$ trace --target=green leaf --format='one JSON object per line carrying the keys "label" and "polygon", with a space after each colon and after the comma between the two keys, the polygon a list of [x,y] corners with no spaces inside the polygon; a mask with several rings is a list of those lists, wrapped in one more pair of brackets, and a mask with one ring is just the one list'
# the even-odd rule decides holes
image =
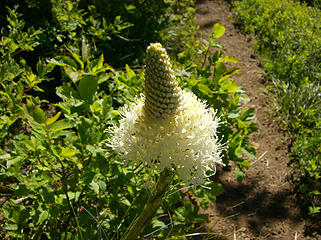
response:
{"label": "green leaf", "polygon": [[321,207],[317,206],[315,206],[314,204],[311,206],[309,206],[309,211],[311,215],[313,215],[317,214],[321,212]]}
{"label": "green leaf", "polygon": [[155,218],[155,219],[152,220],[152,224],[153,228],[162,228],[166,226],[166,225],[163,221],[159,221],[161,220]]}
{"label": "green leaf", "polygon": [[69,52],[79,65],[80,65],[81,69],[84,69],[84,64],[82,60],[81,61],[81,57],[68,48],[66,48]]}
{"label": "green leaf", "polygon": [[110,79],[110,75],[106,74],[102,74],[104,75],[100,75],[98,79],[98,84],[100,84]]}
{"label": "green leaf", "polygon": [[21,156],[17,156],[17,157],[9,159],[8,161],[7,159],[7,168],[11,168],[10,167],[19,163],[22,161],[22,157]]}
{"label": "green leaf", "polygon": [[99,186],[96,182],[92,181],[90,184],[90,185],[98,196],[99,193]]}
{"label": "green leaf", "polygon": [[45,65],[43,61],[41,60],[39,60],[36,67],[37,67],[37,72],[40,77],[42,77],[53,70],[55,66],[55,65],[50,63]]}
{"label": "green leaf", "polygon": [[44,211],[40,213],[39,218],[37,224],[36,222],[37,225],[43,223],[49,216],[49,215],[48,211],[44,210]]}
{"label": "green leaf", "polygon": [[4,230],[13,231],[18,230],[18,225],[14,223],[5,223],[4,228]]}
{"label": "green leaf", "polygon": [[46,120],[46,125],[48,125],[48,126],[53,123],[57,121],[56,120],[60,117],[61,113],[61,111],[59,111],[56,115]]}
{"label": "green leaf", "polygon": [[103,179],[100,178],[96,180],[96,182],[98,185],[100,190],[103,192],[106,190],[106,181],[107,180]]}
{"label": "green leaf", "polygon": [[98,85],[98,81],[97,77],[91,76],[85,76],[81,78],[78,85],[78,92],[82,99],[90,101],[92,98],[97,89]]}
{"label": "green leaf", "polygon": [[245,176],[244,170],[243,172],[238,166],[236,166],[235,171],[236,177],[238,182],[242,182],[244,180]]}
{"label": "green leaf", "polygon": [[36,146],[35,146],[34,142],[28,139],[23,142],[26,147],[29,151],[35,151],[36,150]]}
{"label": "green leaf", "polygon": [[31,84],[35,81],[36,77],[35,74],[34,74],[31,72],[25,72],[25,75],[28,80]]}
{"label": "green leaf", "polygon": [[83,180],[86,185],[87,185],[91,182],[92,182],[95,176],[95,172],[89,171],[91,172],[86,172],[83,176]]}
{"label": "green leaf", "polygon": [[218,23],[214,25],[212,30],[213,32],[212,36],[215,40],[215,38],[220,38],[225,32],[225,27],[219,23]]}
{"label": "green leaf", "polygon": [[244,121],[249,121],[254,119],[255,117],[255,109],[253,108],[249,108],[251,109],[245,110],[247,111],[243,114],[242,119]]}
{"label": "green leaf", "polygon": [[228,117],[231,118],[237,118],[239,117],[241,112],[241,107],[239,106],[234,107],[236,108],[231,109],[229,113],[228,112]]}
{"label": "green leaf", "polygon": [[52,124],[48,126],[48,130],[51,131],[59,131],[65,129],[72,128],[73,126],[72,122],[71,124],[67,119],[63,119],[58,121],[57,121]]}
{"label": "green leaf", "polygon": [[222,62],[218,62],[215,64],[214,71],[214,80],[216,80],[220,79],[226,75],[227,73],[227,69],[224,63]]}
{"label": "green leaf", "polygon": [[89,119],[83,118],[81,118],[81,124],[78,125],[77,128],[78,131],[77,131],[80,137],[81,143],[85,145],[91,143],[92,137],[92,123]]}
{"label": "green leaf", "polygon": [[29,189],[27,189],[26,185],[21,183],[21,185],[20,183],[17,189],[16,189],[14,193],[15,195],[20,197],[21,196],[25,196],[30,193]]}
{"label": "green leaf", "polygon": [[214,64],[219,61],[219,60],[223,54],[223,51],[219,50],[217,51],[213,54],[212,59],[213,64]]}
{"label": "green leaf", "polygon": [[77,82],[82,73],[80,72],[82,71],[73,71],[75,70],[71,68],[66,66],[65,68],[64,66],[64,70],[65,72],[70,78],[74,83]]}
{"label": "green leaf", "polygon": [[69,148],[70,147],[65,147],[64,149],[63,147],[61,154],[59,154],[63,157],[71,157],[75,155],[76,153],[76,151]]}
{"label": "green leaf", "polygon": [[71,113],[70,109],[65,107],[64,105],[60,104],[53,104],[53,105],[58,107],[66,114],[70,115]]}
{"label": "green leaf", "polygon": [[81,48],[81,53],[82,61],[85,62],[88,58],[89,50],[89,46],[86,39],[84,35],[82,35]]}
{"label": "green leaf", "polygon": [[258,129],[259,128],[258,123],[251,123],[248,127],[248,129],[249,133],[256,132]]}
{"label": "green leaf", "polygon": [[101,69],[103,66],[104,59],[104,55],[102,53],[99,58],[97,69]]}
{"label": "green leaf", "polygon": [[124,198],[126,199],[121,199],[120,202],[121,203],[129,207],[131,206],[131,204],[128,199]]}
{"label": "green leaf", "polygon": [[69,13],[73,8],[73,6],[72,3],[70,1],[66,1],[67,7],[68,5],[68,9]]}
{"label": "green leaf", "polygon": [[197,85],[199,91],[206,95],[207,96],[211,97],[212,96],[212,92],[207,85],[201,84],[201,83]]}
{"label": "green leaf", "polygon": [[237,89],[238,91],[239,86],[232,81],[224,80],[226,81],[221,82],[220,85],[221,89],[222,89],[227,92],[230,93],[232,93],[236,91]]}
{"label": "green leaf", "polygon": [[[16,22],[12,20],[9,16],[7,16],[7,20],[11,26],[15,29],[17,26],[16,27]],[[16,16],[15,15],[15,17],[16,17]]]}
{"label": "green leaf", "polygon": [[216,196],[214,197],[218,196],[224,192],[224,186],[223,188],[222,184],[214,182],[210,182],[212,183],[208,186],[212,189],[210,191],[211,195]]}
{"label": "green leaf", "polygon": [[244,94],[241,94],[239,97],[239,101],[242,105],[246,105],[249,101],[250,103],[250,97],[249,99],[248,95]]}
{"label": "green leaf", "polygon": [[[73,98],[76,99],[76,98],[78,99],[80,98],[78,93],[77,90],[73,89],[73,88],[66,85],[61,85],[63,86],[58,87],[56,91],[57,95],[68,102]],[[63,103],[59,104],[62,105],[66,105]]]}
{"label": "green leaf", "polygon": [[112,69],[108,66],[104,67],[104,56],[102,53],[99,58],[100,59],[94,59],[93,61],[89,62],[88,63],[87,68],[94,73],[98,73],[106,71],[108,69]]}
{"label": "green leaf", "polygon": [[224,57],[219,59],[218,62],[225,62],[223,63],[228,62],[236,63],[239,61],[233,57],[227,56]]}
{"label": "green leaf", "polygon": [[65,67],[67,66],[71,67],[75,72],[77,69],[77,63],[71,58],[67,56],[57,56],[53,58],[48,61],[50,63],[56,65]]}
{"label": "green leaf", "polygon": [[137,8],[135,6],[130,4],[131,5],[126,5],[125,8],[126,6],[126,11],[131,12],[132,12]]}
{"label": "green leaf", "polygon": [[125,69],[126,67],[127,78],[130,79],[136,76],[135,72],[126,64],[126,65]]}
{"label": "green leaf", "polygon": [[21,204],[20,205],[16,205],[11,207],[11,208],[6,211],[4,211],[6,218],[7,218],[15,223],[22,225],[26,223],[29,219],[30,215],[30,213],[26,208],[26,207]]}
{"label": "green leaf", "polygon": [[35,105],[30,102],[32,101],[27,100],[27,104],[24,107],[24,111],[27,117],[28,118],[35,121],[36,122],[40,124],[44,124],[46,121],[46,116],[42,109]]}
{"label": "green leaf", "polygon": [[42,191],[43,195],[42,195],[44,199],[47,204],[52,203],[56,202],[55,201],[54,195],[54,191],[50,188],[48,186],[44,186],[43,190]]}
{"label": "green leaf", "polygon": [[0,156],[0,160],[10,158],[11,155],[9,153],[5,153],[1,155]]}

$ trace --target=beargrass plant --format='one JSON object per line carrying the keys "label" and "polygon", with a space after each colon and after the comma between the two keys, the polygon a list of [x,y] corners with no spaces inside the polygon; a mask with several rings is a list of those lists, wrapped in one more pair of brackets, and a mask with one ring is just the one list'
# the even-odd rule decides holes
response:
{"label": "beargrass plant", "polygon": [[115,126],[110,130],[114,135],[111,141],[110,146],[124,159],[128,161],[141,162],[152,170],[156,170],[155,166],[161,172],[156,187],[151,189],[151,194],[143,210],[130,226],[122,239],[127,240],[137,238],[154,215],[161,203],[163,196],[168,189],[176,172],[181,179],[188,183],[191,182],[197,185],[201,184],[210,171],[215,172],[215,163],[222,164],[220,153],[223,148],[218,139],[216,132],[220,120],[211,112],[207,109],[205,104],[199,101],[193,93],[180,89],[166,51],[161,44],[157,43],[148,46],[144,75],[144,95],[129,106],[124,106],[123,115],[119,126]]}

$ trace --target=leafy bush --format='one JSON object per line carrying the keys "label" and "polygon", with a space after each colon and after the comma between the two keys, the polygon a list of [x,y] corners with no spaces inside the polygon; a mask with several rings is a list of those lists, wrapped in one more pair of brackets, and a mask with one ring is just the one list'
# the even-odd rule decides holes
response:
{"label": "leafy bush", "polygon": [[267,78],[271,80],[271,89],[276,95],[276,109],[283,124],[296,138],[294,144],[291,149],[294,166],[297,172],[304,176],[304,184],[300,186],[304,204],[310,204],[310,213],[320,218],[320,184],[316,184],[321,173],[320,164],[320,153],[317,139],[320,135],[321,109],[320,77],[321,67],[320,51],[321,25],[321,13],[319,9],[310,7],[297,1],[283,0],[272,1],[264,0],[255,1],[251,0],[234,1],[236,21],[244,31],[256,34],[258,41],[255,47],[262,53]]}
{"label": "leafy bush", "polygon": [[[113,153],[106,143],[110,136],[106,129],[119,120],[119,108],[135,98],[142,90],[141,82],[142,74],[126,64],[121,71],[111,66],[125,62],[134,63],[124,56],[132,49],[132,59],[143,59],[142,49],[134,49],[135,43],[122,39],[126,45],[119,45],[115,39],[122,37],[129,37],[140,28],[139,21],[120,17],[116,11],[110,19],[104,17],[98,4],[121,4],[122,11],[137,17],[154,9],[155,5],[165,4],[160,13],[160,19],[165,19],[169,25],[162,30],[174,36],[162,35],[157,27],[150,29],[164,38],[164,42],[170,39],[175,42],[176,30],[190,46],[187,50],[179,43],[175,46],[181,50],[177,57],[184,64],[177,64],[177,77],[181,82],[182,87],[188,87],[217,111],[224,123],[220,127],[222,143],[230,146],[223,159],[227,165],[231,161],[236,163],[236,175],[239,180],[244,179],[244,170],[250,166],[245,157],[254,158],[255,148],[251,146],[247,135],[256,130],[257,126],[252,121],[254,117],[254,109],[244,109],[243,105],[248,99],[243,90],[228,78],[239,70],[226,68],[225,62],[237,60],[223,55],[223,51],[219,50],[212,56],[208,56],[208,48],[220,46],[213,41],[224,33],[224,26],[214,25],[210,42],[204,42],[203,48],[190,42],[196,32],[186,33],[184,22],[190,24],[193,9],[189,8],[184,18],[167,19],[176,12],[184,12],[185,8],[192,6],[190,1],[171,1],[178,9],[170,9],[167,2],[156,2],[149,8],[146,2],[127,3],[96,1],[97,6],[88,6],[85,1],[65,1],[53,0],[49,2],[30,0],[18,6],[6,9],[6,25],[2,28],[0,64],[0,107],[2,114],[0,121],[0,192],[1,196],[0,237],[6,239],[88,239],[92,238],[109,239],[119,239],[131,222],[144,206],[149,194],[146,182],[157,180],[157,172],[150,172],[142,166],[127,165]],[[184,185],[175,178],[172,187],[152,223],[147,226],[144,235],[161,239],[172,237],[180,238],[190,232],[198,234],[200,223],[208,221],[208,215],[198,214],[200,207],[205,208],[223,191],[222,186],[209,180],[201,187],[195,189],[188,187],[184,193],[180,190]],[[104,47],[110,48],[117,46],[113,51],[117,59],[107,58],[112,53],[105,54]],[[41,4],[45,4],[48,15],[38,11]],[[188,200],[199,196],[200,205]],[[28,9],[36,13],[34,18],[28,18]],[[205,66],[200,59],[208,59],[210,66]],[[141,46],[154,39],[151,35]],[[182,28],[173,27],[178,22]],[[187,61],[185,56],[195,56]]]}
{"label": "leafy bush", "polygon": [[245,104],[250,100],[243,89],[237,85],[234,81],[229,79],[241,69],[234,68],[227,69],[225,63],[228,62],[236,63],[238,61],[235,58],[224,55],[222,50],[216,50],[212,56],[208,56],[211,48],[222,48],[222,46],[216,43],[215,39],[220,37],[225,33],[225,28],[219,24],[213,25],[213,33],[209,35],[209,41],[204,40],[201,49],[189,48],[189,50],[180,56],[194,56],[194,58],[188,58],[195,61],[186,60],[183,71],[179,75],[184,85],[189,88],[201,99],[205,99],[208,104],[216,110],[221,119],[226,124],[222,124],[219,129],[220,137],[223,141],[229,143],[229,148],[224,157],[225,164],[228,164],[230,159],[236,163],[236,177],[240,182],[244,178],[244,174],[243,170],[249,168],[250,164],[244,157],[254,160],[256,149],[250,145],[248,135],[257,130],[257,124],[253,122],[255,115],[255,109],[245,109],[241,106]]}
{"label": "leafy bush", "polygon": [[321,173],[321,152],[320,143],[321,131],[312,131],[312,132],[301,135],[297,138],[293,145],[293,151],[295,155],[294,157],[299,160],[295,164],[301,171],[302,177],[301,181],[301,185],[299,189],[305,197],[303,200],[305,205],[309,205],[311,215],[315,215],[320,213],[321,207],[320,191],[321,187],[320,185]]}
{"label": "leafy bush", "polygon": [[[192,21],[194,10],[193,5],[193,1],[189,0],[179,1],[168,1],[164,0],[160,1],[149,0],[145,1],[133,1],[129,0],[123,1],[110,1],[102,0],[93,2],[85,0],[68,1],[56,0],[49,1],[31,0],[22,2],[13,0],[15,1],[8,1],[0,7],[0,11],[4,13],[0,22],[0,28],[3,28],[3,35],[7,35],[7,19],[5,18],[7,10],[6,5],[11,9],[15,8],[24,17],[25,23],[24,29],[32,28],[42,30],[42,34],[39,35],[37,39],[40,44],[35,53],[47,57],[53,57],[57,48],[64,53],[63,45],[67,43],[80,48],[84,42],[88,45],[93,56],[97,57],[103,53],[107,61],[115,67],[122,67],[126,64],[134,64],[138,65],[142,63],[142,57],[145,50],[149,43],[165,40],[164,35],[171,38],[178,35],[182,28],[187,31],[190,26],[191,31],[188,32],[190,35],[194,25]],[[183,44],[185,39],[189,37],[180,33],[180,39],[175,42]],[[178,49],[173,46],[172,49]],[[170,28],[175,30],[169,31]],[[181,23],[179,27],[177,23]]]}
{"label": "leafy bush", "polygon": [[301,2],[305,2],[306,3],[310,6],[321,8],[321,1],[319,0],[300,0]]}

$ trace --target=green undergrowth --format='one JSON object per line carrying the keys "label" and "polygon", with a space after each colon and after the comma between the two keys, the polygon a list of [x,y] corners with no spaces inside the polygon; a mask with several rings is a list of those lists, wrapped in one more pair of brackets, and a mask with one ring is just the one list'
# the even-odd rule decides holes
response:
{"label": "green undergrowth", "polygon": [[[223,48],[214,41],[224,34],[225,28],[218,24],[214,26],[209,41],[200,42],[195,40],[197,26],[193,22],[194,6],[192,1],[95,1],[94,5],[89,1],[82,0],[74,1],[51,0],[45,1],[31,0],[27,1],[5,1],[5,6],[1,3],[0,78],[0,239],[119,239],[131,222],[140,212],[149,196],[148,184],[152,184],[157,177],[157,172],[150,172],[141,165],[126,164],[113,153],[107,143],[111,135],[105,130],[120,119],[120,107],[134,100],[142,91],[142,63],[146,46],[157,40],[167,47],[172,57],[176,76],[183,88],[188,88],[214,108],[221,119],[220,132],[221,143],[229,147],[223,154],[225,164],[236,164],[236,177],[240,182],[244,177],[244,172],[250,165],[248,160],[255,158],[256,149],[250,143],[248,135],[258,128],[253,121],[256,112],[243,106],[249,101],[242,88],[236,85],[231,78],[239,70],[226,68],[226,62],[237,62],[234,58],[224,56]],[[208,214],[199,214],[200,207],[206,209],[224,190],[221,185],[208,179],[203,185],[195,189],[182,183],[176,177],[171,188],[158,212],[141,237],[147,239],[184,239],[187,234],[200,235],[201,224],[209,220]],[[208,55],[210,47],[216,49],[213,55]],[[190,201],[197,196],[201,202]],[[210,65],[203,65],[206,59]]]}
{"label": "green undergrowth", "polygon": [[319,8],[321,8],[321,1],[319,0],[299,0],[302,2],[307,4],[307,5]]}
{"label": "green undergrowth", "polygon": [[[294,140],[291,149],[292,165],[298,177],[299,199],[311,217],[318,222],[321,217],[321,144],[320,138],[321,134],[321,56],[321,11],[317,8],[309,7],[304,3],[281,0],[272,1],[266,0],[245,0],[234,2],[234,8],[236,24],[247,33],[255,34],[258,39],[254,47],[261,53],[265,71],[271,90],[275,95],[275,109],[282,125],[285,129],[289,130]],[[308,3],[316,6],[319,1],[308,1]]]}

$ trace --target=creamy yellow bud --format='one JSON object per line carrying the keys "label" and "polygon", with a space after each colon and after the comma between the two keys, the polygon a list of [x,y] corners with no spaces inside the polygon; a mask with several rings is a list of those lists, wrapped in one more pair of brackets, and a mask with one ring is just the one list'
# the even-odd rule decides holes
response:
{"label": "creamy yellow bud", "polygon": [[150,45],[147,49],[145,64],[144,84],[145,92],[145,110],[153,116],[157,118],[167,118],[171,116],[176,114],[182,101],[181,97],[182,93],[181,89],[178,85],[175,75],[173,73],[172,66],[166,51],[160,43],[155,43]]}

